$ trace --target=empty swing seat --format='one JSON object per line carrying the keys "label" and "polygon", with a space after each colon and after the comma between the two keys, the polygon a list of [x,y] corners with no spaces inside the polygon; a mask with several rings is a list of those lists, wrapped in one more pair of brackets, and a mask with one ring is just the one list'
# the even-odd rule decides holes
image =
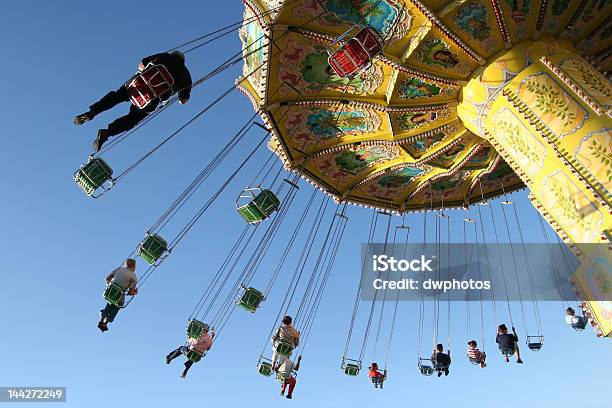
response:
{"label": "empty swing seat", "polygon": [[252,313],[256,311],[262,301],[263,301],[264,297],[263,293],[254,288],[250,287],[246,288],[239,301],[239,306]]}
{"label": "empty swing seat", "polygon": [[262,375],[269,377],[271,376],[273,371],[271,363],[270,363],[266,361],[263,361],[258,364],[258,372]]}
{"label": "empty swing seat", "polygon": [[103,294],[104,299],[110,304],[117,306],[121,305],[123,302],[125,290],[122,286],[114,282],[107,286]]}
{"label": "empty swing seat", "polygon": [[278,342],[275,349],[277,353],[281,355],[286,357],[290,356],[293,350],[293,345],[285,342]]}
{"label": "empty swing seat", "polygon": [[[280,201],[271,190],[261,190],[261,192],[255,196],[253,195],[252,190],[247,190],[250,196],[254,196],[252,200],[245,205],[237,206],[237,212],[248,222],[252,224],[263,221],[280,208]],[[242,198],[247,196],[241,195]]]}
{"label": "empty swing seat", "polygon": [[434,372],[433,362],[429,359],[427,359],[419,358],[419,360],[418,367],[421,374],[427,376],[431,376]]}
{"label": "empty swing seat", "polygon": [[165,66],[149,63],[142,72],[137,73],[127,84],[127,90],[129,98],[132,104],[138,108],[143,109],[156,99],[162,97],[162,95],[168,95],[172,93],[172,87],[174,83],[174,79]]}
{"label": "empty swing seat", "polygon": [[92,196],[96,190],[103,186],[107,182],[112,182],[112,176],[113,172],[110,166],[101,158],[94,158],[96,159],[91,159],[74,174],[74,179],[79,186],[88,196]]}
{"label": "empty swing seat", "polygon": [[204,327],[204,323],[198,320],[194,319],[190,320],[188,325],[187,332],[188,337],[194,339],[199,339],[202,334]]}
{"label": "empty swing seat", "polygon": [[527,345],[530,350],[534,351],[538,351],[542,348],[543,344],[543,336],[527,336]]}
{"label": "empty swing seat", "polygon": [[376,30],[371,27],[366,27],[361,30],[345,44],[329,55],[328,62],[332,68],[339,76],[343,78],[356,75],[368,67],[374,57],[382,52],[383,45],[380,36]]}
{"label": "empty swing seat", "polygon": [[186,358],[191,361],[195,363],[199,362],[203,356],[203,353],[195,349],[189,349],[185,354]]}
{"label": "empty swing seat", "polygon": [[167,242],[157,234],[150,234],[142,241],[138,249],[137,254],[142,258],[148,263],[152,265],[156,263],[164,254],[167,250]]}
{"label": "empty swing seat", "polygon": [[350,363],[346,363],[344,367],[344,373],[351,376],[356,376],[359,374],[360,370],[360,366],[358,364]]}

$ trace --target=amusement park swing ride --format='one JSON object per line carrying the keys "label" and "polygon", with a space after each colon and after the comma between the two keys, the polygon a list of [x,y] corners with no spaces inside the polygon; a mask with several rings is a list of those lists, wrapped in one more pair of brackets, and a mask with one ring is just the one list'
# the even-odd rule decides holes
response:
{"label": "amusement park swing ride", "polygon": [[[580,266],[574,265],[567,252],[553,260],[574,269],[573,286],[598,336],[612,335],[611,279],[609,262],[607,275],[588,263],[602,254],[609,259],[612,231],[610,188],[612,88],[606,74],[612,66],[609,32],[612,3],[570,2],[564,9],[555,2],[374,0],[246,0],[243,20],[173,48],[188,53],[239,29],[242,49],[192,84],[194,89],[220,73],[242,63],[242,77],[196,115],[117,175],[103,157],[131,134],[163,113],[178,99],[173,96],[133,130],[124,133],[89,158],[73,176],[86,195],[99,198],[235,89],[247,95],[255,112],[151,226],[133,252],[149,265],[137,284],[143,286],[265,143],[271,154],[245,189],[237,194],[235,209],[246,224],[188,318],[187,335],[194,340],[201,337],[205,324],[215,328],[215,342],[237,308],[254,314],[269,297],[281,273],[292,277],[258,361],[257,371],[266,377],[274,374],[273,362],[264,353],[281,317],[290,313],[302,337],[299,346],[280,341],[273,347],[282,357],[300,353],[307,342],[350,217],[366,214],[367,209],[349,210],[351,204],[369,209],[372,213],[367,242],[374,242],[382,224],[384,248],[422,239],[411,234],[411,226],[422,216],[424,242],[432,241],[450,243],[450,229],[463,228],[463,242],[498,244],[503,240],[517,245],[503,280],[518,279],[518,260],[526,257],[524,227],[508,194],[528,187],[546,244],[567,246]],[[340,366],[349,377],[360,374],[368,345],[383,359],[386,373],[400,299],[378,290],[370,302],[360,301],[364,275],[362,271]],[[434,347],[445,332],[447,345],[451,343],[451,301],[438,298],[434,301],[420,300],[417,368],[426,377],[446,370],[422,352],[425,335],[431,331]],[[258,142],[202,205],[173,237],[161,232],[237,146],[258,137]],[[495,322],[500,322],[501,309],[506,309],[511,325],[521,325],[529,351],[543,350],[544,339],[538,302],[532,295],[530,302],[520,297],[518,318],[508,299],[490,301]],[[172,87],[172,79],[163,66],[152,65],[136,75],[129,84],[131,103],[141,108]],[[282,224],[294,221],[294,228],[271,274],[257,273]],[[479,300],[475,316],[469,301],[465,304],[469,335],[479,315],[481,348],[485,348],[484,301]],[[314,186],[297,221],[286,216],[304,184],[301,179]],[[126,289],[111,283],[103,293],[107,302],[126,308],[134,298],[124,301]],[[386,350],[378,352],[385,305],[393,310]],[[363,308],[367,317],[363,337],[355,350],[353,340]],[[465,211],[464,225],[451,227],[450,211]],[[533,295],[533,274],[528,261],[524,260],[530,281],[523,284],[523,293]],[[302,235],[306,236],[297,262],[288,256]],[[201,360],[204,354],[191,349],[186,358],[194,362]],[[432,329],[425,328],[425,312],[432,308]],[[555,240],[547,235],[545,221],[558,234]],[[485,255],[489,264],[502,260],[493,253]],[[439,327],[443,313],[449,327]],[[283,166],[276,171],[277,158]],[[502,350],[508,357],[514,350]]]}

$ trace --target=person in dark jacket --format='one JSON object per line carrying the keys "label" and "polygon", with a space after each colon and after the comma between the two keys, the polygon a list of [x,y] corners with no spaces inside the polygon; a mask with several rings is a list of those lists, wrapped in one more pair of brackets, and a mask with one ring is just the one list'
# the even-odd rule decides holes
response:
{"label": "person in dark jacket", "polygon": [[522,364],[523,362],[520,356],[520,351],[519,347],[517,343],[519,339],[514,327],[512,327],[512,334],[509,334],[507,328],[505,324],[498,325],[496,340],[503,357],[506,362],[509,362],[509,355],[516,354],[516,363]]}
{"label": "person in dark jacket", "polygon": [[[185,56],[179,51],[173,51],[169,53],[160,53],[143,58],[138,67],[139,71],[143,71],[148,64],[163,65],[173,78],[172,92],[167,92],[141,109],[132,104],[128,114],[117,119],[108,125],[108,129],[100,129],[94,142],[93,147],[95,152],[99,151],[103,144],[111,137],[133,128],[150,113],[154,111],[160,102],[168,100],[172,94],[177,93],[181,104],[187,103],[190,97],[192,82],[191,75],[185,64]],[[119,89],[110,92],[97,102],[90,106],[89,111],[74,117],[74,124],[79,125],[91,120],[100,113],[112,108],[120,103],[129,101],[128,90],[125,83]]]}
{"label": "person in dark jacket", "polygon": [[444,349],[442,344],[437,344],[433,351],[431,359],[437,372],[439,377],[444,373],[447,377],[449,373],[449,367],[451,363],[450,350],[447,351],[447,353],[443,353]]}

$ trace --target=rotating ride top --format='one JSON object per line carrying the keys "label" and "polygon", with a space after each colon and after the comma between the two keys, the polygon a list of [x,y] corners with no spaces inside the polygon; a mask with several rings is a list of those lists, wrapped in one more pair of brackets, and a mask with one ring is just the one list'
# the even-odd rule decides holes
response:
{"label": "rotating ride top", "polygon": [[[609,297],[610,275],[595,280],[588,261],[598,257],[597,251],[608,251],[612,234],[611,188],[612,144],[611,129],[612,88],[604,73],[612,69],[611,25],[612,2],[473,0],[465,2],[402,0],[245,0],[244,25],[241,30],[245,78],[237,87],[245,93],[272,133],[269,144],[287,168],[296,172],[336,200],[401,213],[451,207],[464,207],[528,187],[533,204],[583,263],[574,276],[581,297],[587,301],[600,335],[612,334],[612,302],[594,300]],[[348,361],[342,366],[352,373],[359,370]],[[608,245],[588,246],[584,243],[603,243]]]}

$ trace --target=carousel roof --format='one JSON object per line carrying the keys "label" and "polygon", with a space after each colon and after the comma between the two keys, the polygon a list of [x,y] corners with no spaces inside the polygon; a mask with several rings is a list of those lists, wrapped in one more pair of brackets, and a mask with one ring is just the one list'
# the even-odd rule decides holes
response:
{"label": "carousel roof", "polygon": [[[269,145],[290,169],[296,171],[334,197],[354,203],[398,211],[415,211],[433,208],[461,206],[525,187],[523,183],[489,143],[466,128],[457,115],[457,107],[462,97],[462,88],[492,59],[523,40],[545,36],[555,36],[572,41],[576,47],[605,69],[610,62],[610,25],[605,17],[612,8],[612,1],[588,2],[516,0],[482,1],[347,0],[245,0],[244,26],[241,31],[245,61],[239,87],[250,99],[273,133]],[[339,77],[327,63],[328,47],[342,34],[358,25],[374,27],[384,39],[384,50],[366,71],[352,79]]]}

